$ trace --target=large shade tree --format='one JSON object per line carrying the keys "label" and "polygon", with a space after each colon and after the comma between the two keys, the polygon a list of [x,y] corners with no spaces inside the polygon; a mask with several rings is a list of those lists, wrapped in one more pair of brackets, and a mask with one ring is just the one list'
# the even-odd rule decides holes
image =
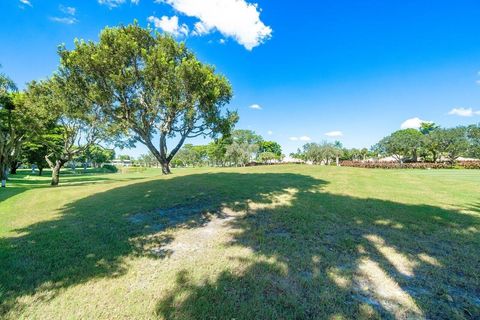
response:
{"label": "large shade tree", "polygon": [[[14,111],[13,94],[17,89],[15,83],[7,76],[0,72],[0,178],[2,187],[6,187],[7,171],[7,167],[10,163],[12,155],[12,150],[16,144],[12,136],[14,128],[12,126],[12,114]],[[18,141],[18,138],[14,139]]]}
{"label": "large shade tree", "polygon": [[384,138],[373,148],[381,154],[386,155],[390,155],[394,157],[398,162],[403,163],[404,160],[409,158],[413,161],[417,161],[418,151],[422,147],[423,137],[422,133],[418,130],[414,129],[402,129],[404,130],[399,130]]}
{"label": "large shade tree", "polygon": [[[74,50],[68,50],[64,47],[59,50],[61,61],[61,68],[68,73],[71,82],[77,86],[77,91],[99,107],[107,117],[107,121],[114,124],[117,130],[145,145],[161,164],[163,173],[170,173],[169,164],[187,138],[202,136],[215,136],[229,132],[238,117],[236,113],[224,110],[224,106],[229,102],[232,96],[232,87],[225,77],[217,74],[212,66],[201,63],[183,43],[177,43],[173,38],[142,28],[135,23],[131,25],[103,29],[97,42],[76,41]],[[169,152],[167,144],[169,138],[174,141],[173,148]]]}
{"label": "large shade tree", "polygon": [[480,158],[480,124],[475,124],[477,125],[470,125],[467,130],[467,135],[469,142],[469,156],[477,158]]}
{"label": "large shade tree", "polygon": [[26,92],[28,104],[34,106],[36,109],[43,110],[48,114],[49,122],[54,124],[49,132],[41,136],[42,142],[48,149],[48,154],[44,157],[52,171],[52,175],[51,186],[59,185],[60,173],[61,168],[68,162],[80,156],[99,141],[105,134],[105,120],[99,107],[78,92],[76,85],[72,84],[66,70],[61,70],[61,73],[55,74],[52,78],[43,81],[30,83]]}
{"label": "large shade tree", "polygon": [[455,163],[458,158],[463,155],[467,154],[469,147],[469,142],[467,136],[468,132],[467,127],[463,126],[458,126],[458,127],[443,129],[439,129],[437,133],[437,138],[439,141],[439,147],[443,154],[451,164]]}
{"label": "large shade tree", "polygon": [[41,109],[36,109],[26,102],[25,94],[21,92],[17,92],[15,85],[9,78],[0,73],[0,178],[2,187],[6,187],[7,175],[7,168],[13,164],[16,164],[19,158],[22,147],[27,140],[34,135],[39,134],[45,123],[45,114],[41,112]]}
{"label": "large shade tree", "polygon": [[282,153],[282,149],[280,144],[274,141],[262,141],[259,143],[260,147],[259,152],[263,153],[266,152],[273,153],[275,156],[280,157]]}

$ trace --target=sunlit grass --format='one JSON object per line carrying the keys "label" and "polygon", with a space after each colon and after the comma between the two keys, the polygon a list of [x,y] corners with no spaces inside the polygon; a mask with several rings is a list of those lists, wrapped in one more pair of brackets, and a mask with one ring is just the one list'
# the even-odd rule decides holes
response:
{"label": "sunlit grass", "polygon": [[0,191],[0,317],[13,319],[116,318],[248,319],[255,318],[445,318],[473,319],[480,317],[480,259],[480,172],[473,170],[395,170],[389,171],[315,166],[288,165],[245,168],[216,168],[176,169],[173,175],[165,177],[156,169],[127,174],[64,174],[59,188],[48,187],[48,171],[43,178],[24,172],[11,180],[9,188]]}

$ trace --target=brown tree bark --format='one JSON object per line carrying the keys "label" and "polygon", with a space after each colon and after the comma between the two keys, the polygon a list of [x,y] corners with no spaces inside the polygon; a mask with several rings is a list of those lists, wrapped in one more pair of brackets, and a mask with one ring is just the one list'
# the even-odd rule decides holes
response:
{"label": "brown tree bark", "polygon": [[165,160],[161,162],[162,172],[164,174],[171,174],[170,165],[169,161]]}
{"label": "brown tree bark", "polygon": [[50,160],[48,154],[45,158],[47,162],[52,170],[52,175],[51,186],[58,186],[59,182],[60,175],[60,171],[63,166],[67,161],[66,159],[59,159],[54,162],[56,163],[54,163]]}
{"label": "brown tree bark", "polygon": [[7,175],[7,167],[5,163],[0,163],[0,173],[1,187],[6,187]]}
{"label": "brown tree bark", "polygon": [[60,175],[60,171],[63,166],[65,162],[62,160],[58,160],[55,162],[55,166],[52,169],[52,175],[51,186],[58,186],[59,182]]}
{"label": "brown tree bark", "polygon": [[15,161],[16,162],[12,162],[10,169],[10,174],[16,174],[17,172],[17,170],[20,165],[20,163],[19,163]]}

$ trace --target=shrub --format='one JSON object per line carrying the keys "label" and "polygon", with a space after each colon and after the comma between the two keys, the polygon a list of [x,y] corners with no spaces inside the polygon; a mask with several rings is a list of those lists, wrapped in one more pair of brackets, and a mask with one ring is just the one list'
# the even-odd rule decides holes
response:
{"label": "shrub", "polygon": [[463,161],[458,163],[462,168],[467,169],[480,169],[480,161]]}
{"label": "shrub", "polygon": [[105,164],[101,167],[105,170],[109,172],[114,173],[118,172],[118,168],[116,166],[109,164]]}
{"label": "shrub", "polygon": [[406,163],[401,164],[397,162],[372,162],[350,161],[342,161],[340,166],[367,168],[394,169],[451,169],[455,168],[472,169],[480,169],[480,161],[470,161],[458,162],[455,166],[447,162],[435,163],[424,162]]}

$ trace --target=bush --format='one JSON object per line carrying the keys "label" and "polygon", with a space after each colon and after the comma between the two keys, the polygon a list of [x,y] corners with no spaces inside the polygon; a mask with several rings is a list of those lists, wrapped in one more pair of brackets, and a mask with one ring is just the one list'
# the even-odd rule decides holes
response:
{"label": "bush", "polygon": [[367,168],[394,169],[451,169],[455,168],[470,169],[480,169],[480,161],[469,161],[459,162],[454,165],[446,162],[436,163],[421,162],[411,163],[405,163],[401,164],[397,162],[372,162],[350,161],[342,161],[340,166]]}
{"label": "bush", "polygon": [[464,162],[459,162],[458,165],[465,169],[480,169],[480,161],[462,161]]}
{"label": "bush", "polygon": [[103,169],[109,172],[114,173],[118,172],[118,168],[116,166],[109,164],[105,164],[102,166],[102,170]]}

